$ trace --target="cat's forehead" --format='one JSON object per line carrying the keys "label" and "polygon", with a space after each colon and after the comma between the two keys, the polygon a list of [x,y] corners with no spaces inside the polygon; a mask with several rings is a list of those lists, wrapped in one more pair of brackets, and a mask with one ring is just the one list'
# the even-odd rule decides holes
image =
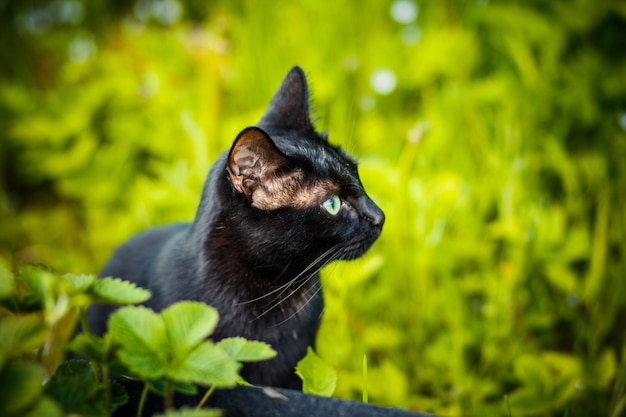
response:
{"label": "cat's forehead", "polygon": [[352,180],[356,179],[357,161],[344,150],[340,147],[331,144],[326,140],[318,137],[314,139],[308,138],[306,139],[302,138],[295,140],[287,138],[282,138],[276,141],[278,146],[287,156],[309,162],[314,168],[315,173],[321,176],[331,177],[348,177]]}

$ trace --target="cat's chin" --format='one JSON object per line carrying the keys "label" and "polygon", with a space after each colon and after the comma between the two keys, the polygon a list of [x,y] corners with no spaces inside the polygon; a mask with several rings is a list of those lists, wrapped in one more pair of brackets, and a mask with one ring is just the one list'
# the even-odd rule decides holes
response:
{"label": "cat's chin", "polygon": [[368,239],[366,240],[361,240],[350,244],[343,248],[342,249],[338,258],[339,259],[348,261],[356,259],[364,255],[369,249],[372,245],[375,239]]}
{"label": "cat's chin", "polygon": [[356,251],[351,251],[341,255],[338,259],[348,261],[352,260],[357,259],[363,255],[366,252],[367,248],[366,250]]}

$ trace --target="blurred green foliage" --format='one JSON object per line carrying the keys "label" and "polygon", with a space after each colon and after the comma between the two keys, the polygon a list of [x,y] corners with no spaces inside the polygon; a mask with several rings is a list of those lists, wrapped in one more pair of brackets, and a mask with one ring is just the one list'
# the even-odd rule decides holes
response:
{"label": "blurred green foliage", "polygon": [[338,370],[336,396],[361,399],[363,354],[368,356],[367,386],[369,401],[456,416],[541,416],[626,415],[626,3],[612,0],[532,1],[467,0],[463,1],[257,1],[141,0],[109,3],[103,0],[0,1],[0,229],[0,255],[14,267],[26,263],[44,264],[61,271],[96,272],[114,248],[129,235],[153,225],[192,218],[210,162],[228,146],[241,129],[257,121],[286,71],[296,63],[308,72],[319,129],[360,159],[365,188],[388,214],[383,236],[363,260],[328,267],[324,275],[327,306],[316,350]]}

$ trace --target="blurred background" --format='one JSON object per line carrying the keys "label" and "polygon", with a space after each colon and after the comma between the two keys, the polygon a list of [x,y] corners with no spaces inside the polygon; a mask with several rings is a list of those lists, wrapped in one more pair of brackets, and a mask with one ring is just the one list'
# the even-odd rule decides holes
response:
{"label": "blurred background", "polygon": [[388,215],[382,237],[362,260],[331,265],[323,272],[327,305],[316,349],[339,373],[336,397],[361,399],[366,384],[370,402],[453,416],[626,416],[626,2],[605,0],[531,1],[463,0],[318,1],[88,0],[22,1],[0,0],[0,256],[10,267],[40,263],[58,271],[97,273],[115,246],[134,233],[154,225],[193,218],[206,172],[217,155],[230,145],[239,131],[257,121],[286,72],[295,64],[303,67],[309,79],[317,128],[358,158],[364,187]]}

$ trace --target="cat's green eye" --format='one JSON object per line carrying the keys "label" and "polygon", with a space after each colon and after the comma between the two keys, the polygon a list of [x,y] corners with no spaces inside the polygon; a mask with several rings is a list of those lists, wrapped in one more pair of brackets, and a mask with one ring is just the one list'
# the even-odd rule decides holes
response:
{"label": "cat's green eye", "polygon": [[330,198],[322,203],[323,208],[327,211],[330,215],[335,216],[338,214],[341,208],[341,200],[338,195],[334,195],[334,196]]}

